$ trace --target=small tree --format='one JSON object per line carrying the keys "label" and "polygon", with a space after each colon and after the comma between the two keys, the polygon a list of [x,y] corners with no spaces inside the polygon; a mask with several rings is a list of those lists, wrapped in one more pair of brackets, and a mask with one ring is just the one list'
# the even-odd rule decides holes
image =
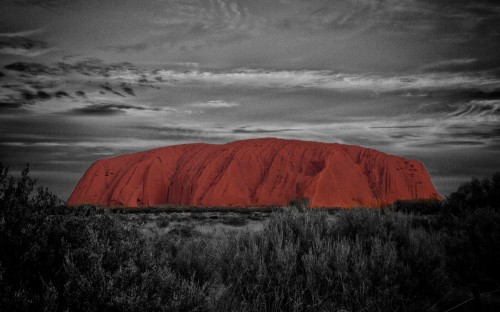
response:
{"label": "small tree", "polygon": [[481,180],[477,179],[474,179],[459,186],[457,190],[449,195],[444,202],[443,209],[445,212],[458,213],[464,213],[468,211],[486,207],[495,208],[500,208],[500,172],[497,172],[490,177]]}

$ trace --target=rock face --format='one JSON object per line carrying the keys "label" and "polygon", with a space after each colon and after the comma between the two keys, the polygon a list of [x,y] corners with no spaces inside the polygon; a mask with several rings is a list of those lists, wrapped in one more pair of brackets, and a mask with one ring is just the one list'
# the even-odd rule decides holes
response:
{"label": "rock face", "polygon": [[376,207],[400,199],[441,198],[434,187],[424,166],[420,162],[386,154],[372,149],[346,145],[270,138],[238,141],[222,145],[202,144],[189,144],[172,146],[126,155],[96,161],[82,177],[68,200],[70,206],[84,203],[101,205],[134,207],[167,204],[187,206],[284,206],[291,200],[309,198],[309,207]]}

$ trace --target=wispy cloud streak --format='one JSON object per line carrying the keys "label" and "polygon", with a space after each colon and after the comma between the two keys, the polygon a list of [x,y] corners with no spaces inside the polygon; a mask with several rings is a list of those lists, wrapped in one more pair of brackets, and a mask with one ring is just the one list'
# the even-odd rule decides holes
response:
{"label": "wispy cloud streak", "polygon": [[172,84],[177,84],[197,82],[202,83],[211,83],[225,85],[266,88],[314,88],[336,90],[340,91],[363,90],[377,92],[384,92],[417,89],[435,90],[440,89],[461,88],[465,89],[476,88],[482,88],[487,89],[500,87],[500,79],[494,76],[445,73],[419,74],[395,76],[366,75],[337,73],[330,71],[314,71],[310,70],[294,71],[270,71],[255,69],[244,69],[239,71],[227,72],[191,71],[185,72],[166,70],[157,71],[155,76],[160,77],[162,81]]}
{"label": "wispy cloud streak", "polygon": [[229,108],[239,106],[239,104],[234,102],[228,102],[221,100],[216,100],[212,101],[204,102],[199,102],[191,104],[190,106],[200,108]]}
{"label": "wispy cloud streak", "polygon": [[8,32],[0,33],[0,54],[24,56],[27,57],[35,57],[49,52],[54,50],[54,48],[50,47],[47,43],[43,41],[30,38],[29,37],[36,34],[43,32],[45,30],[42,28],[38,29],[14,32]]}

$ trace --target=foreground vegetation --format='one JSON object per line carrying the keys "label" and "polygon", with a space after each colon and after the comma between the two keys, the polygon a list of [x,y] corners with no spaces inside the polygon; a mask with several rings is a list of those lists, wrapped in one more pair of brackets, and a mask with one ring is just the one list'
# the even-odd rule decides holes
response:
{"label": "foreground vegetation", "polygon": [[[443,202],[416,201],[402,202],[381,210],[359,209],[325,211],[291,208],[271,212],[259,231],[242,230],[214,235],[205,235],[188,226],[172,228],[167,232],[144,231],[144,222],[130,222],[141,218],[88,207],[67,208],[49,191],[39,188],[36,195],[32,195],[35,183],[25,170],[19,179],[10,178],[6,168],[0,167],[0,311],[311,311],[444,311],[472,297],[476,298],[452,311],[465,308],[496,312],[500,306],[498,292],[485,294],[500,288],[500,173],[482,181],[474,180],[463,185]],[[247,215],[243,215],[227,223],[232,226],[244,225]],[[172,220],[163,219],[161,227],[168,227]]]}

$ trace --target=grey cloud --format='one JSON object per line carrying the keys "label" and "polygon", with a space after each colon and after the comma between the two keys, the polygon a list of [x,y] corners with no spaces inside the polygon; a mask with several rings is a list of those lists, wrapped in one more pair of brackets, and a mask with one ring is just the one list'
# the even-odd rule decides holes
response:
{"label": "grey cloud", "polygon": [[169,126],[158,126],[146,125],[143,125],[139,126],[135,126],[134,128],[142,130],[154,131],[157,132],[167,132],[185,134],[189,135],[194,134],[201,134],[202,132],[201,130],[192,128],[185,127]]}
{"label": "grey cloud", "polygon": [[328,29],[335,28],[335,29],[350,28],[359,25],[363,17],[370,14],[374,15],[383,10],[387,10],[388,8],[382,9],[383,3],[380,3],[376,6],[366,1],[359,1],[355,3],[353,2],[347,1],[344,7],[334,5],[320,8],[313,11],[311,15],[310,26],[314,28],[324,28]]}
{"label": "grey cloud", "polygon": [[464,137],[479,142],[489,142],[487,143],[493,147],[492,140],[497,140],[500,136],[500,128],[483,127],[483,129],[477,127],[473,128],[468,127],[456,128],[448,127],[449,131],[448,136],[453,137],[459,139]]}
{"label": "grey cloud", "polygon": [[109,115],[122,114],[129,110],[136,110],[143,111],[147,110],[158,111],[157,109],[150,109],[139,106],[130,105],[126,104],[113,103],[109,104],[92,104],[79,108],[75,108],[68,112],[71,114],[83,115],[102,116]]}
{"label": "grey cloud", "polygon": [[200,28],[207,29],[215,29],[228,31],[248,28],[250,23],[251,15],[242,5],[234,1],[222,0],[212,0],[208,1],[194,1],[190,3],[180,2],[172,2],[166,12],[153,20],[153,23],[160,27],[167,26],[183,26],[187,25],[191,26],[196,25]]}
{"label": "grey cloud", "polygon": [[468,146],[480,146],[485,145],[485,143],[474,140],[451,140],[447,141],[443,140],[441,140],[437,142],[415,143],[410,144],[414,147],[425,148],[438,148],[448,146],[458,147],[463,146],[467,147]]}
{"label": "grey cloud", "polygon": [[211,100],[213,101],[192,103],[190,106],[200,108],[215,109],[226,108],[230,108],[239,106],[239,104],[234,102],[227,102],[223,100]]}
{"label": "grey cloud", "polygon": [[244,134],[264,134],[277,133],[281,133],[293,131],[295,131],[298,129],[271,129],[253,128],[249,129],[248,126],[246,127],[241,127],[232,130],[233,133]]}
{"label": "grey cloud", "polygon": [[[481,138],[488,139],[495,139],[500,138],[500,128],[494,128],[489,131],[485,131],[481,132],[477,131],[471,131],[469,134],[473,136],[475,136],[481,139]],[[498,146],[498,149],[500,149],[500,146]]]}
{"label": "grey cloud", "polygon": [[184,127],[174,126],[162,126],[141,125],[132,127],[140,132],[135,134],[139,136],[144,136],[148,138],[153,138],[161,140],[180,141],[192,141],[197,142],[202,141],[219,142],[227,140],[226,133],[219,133],[213,129],[204,129]]}
{"label": "grey cloud", "polygon": [[478,90],[473,90],[469,91],[457,91],[456,94],[451,93],[435,101],[419,105],[415,113],[425,115],[438,115],[444,117],[451,117],[455,118],[460,117],[467,118],[465,117],[484,116],[498,116],[500,113],[500,97],[498,91],[486,92]]}
{"label": "grey cloud", "polygon": [[500,120],[500,100],[470,100],[472,101],[459,103],[449,102],[438,102],[420,106],[416,113],[419,114],[433,118],[438,118],[443,122],[452,122],[456,124],[453,125],[457,127],[456,123],[468,124],[474,124],[478,123],[489,124],[497,122]]}
{"label": "grey cloud", "polygon": [[420,135],[412,134],[389,134],[389,137],[396,139],[403,140],[411,140],[417,138],[421,138],[421,136]]}
{"label": "grey cloud", "polygon": [[19,31],[10,32],[6,32],[0,33],[0,37],[29,37],[29,36],[43,32],[45,30],[42,28],[37,28],[39,29],[34,29]]}
{"label": "grey cloud", "polygon": [[128,94],[132,96],[136,96],[133,89],[131,87],[124,84],[121,85],[123,91]]}
{"label": "grey cloud", "polygon": [[16,102],[0,102],[0,112],[12,112],[13,110],[16,111],[23,108],[24,103]]}
{"label": "grey cloud", "polygon": [[124,95],[114,90],[113,89],[111,86],[107,85],[101,85],[101,87],[105,90],[110,92],[121,97],[124,97]]}
{"label": "grey cloud", "polygon": [[345,91],[400,92],[407,90],[421,90],[428,91],[451,90],[460,88],[466,90],[482,88],[486,86],[495,87],[500,87],[500,78],[488,75],[473,75],[453,73],[415,74],[396,76],[353,74],[346,74],[325,70],[270,71],[257,69],[243,69],[238,71],[220,72],[213,72],[187,71],[182,72],[169,70],[159,70],[154,73],[168,83],[185,83],[196,82],[215,83],[223,85],[269,88],[312,88]]}
{"label": "grey cloud", "polygon": [[[125,86],[123,80],[142,85],[161,87],[162,84],[169,85],[175,85],[199,83],[208,83],[223,86],[232,86],[250,88],[299,88],[333,90],[339,91],[400,92],[411,97],[415,90],[417,95],[423,92],[428,96],[438,95],[439,91],[454,94],[458,91],[463,93],[468,91],[471,96],[495,97],[500,87],[500,77],[483,73],[459,73],[439,72],[419,74],[396,75],[352,74],[340,73],[328,70],[310,70],[276,71],[257,69],[243,69],[228,71],[208,71],[190,70],[184,71],[163,69],[151,70],[139,70],[133,64],[127,63],[108,64],[98,59],[89,59],[72,64],[59,63],[57,67],[51,67],[44,64],[19,62],[4,66],[9,70],[37,75],[41,74],[62,75],[74,72],[87,76],[119,81],[123,91],[128,94],[134,93],[129,84]],[[109,85],[101,86],[116,95],[124,96]]]}
{"label": "grey cloud", "polygon": [[36,92],[37,93],[33,93],[27,90],[25,90],[22,92],[22,96],[23,96],[25,100],[48,100],[52,98],[52,95],[46,92],[41,90]]}
{"label": "grey cloud", "polygon": [[[7,96],[3,99],[3,104],[7,106],[9,105],[12,107],[20,107],[27,104],[31,105],[39,101],[44,101],[49,100],[54,98],[58,98],[71,97],[67,92],[60,90],[53,92],[47,92],[42,89],[36,90],[31,90],[25,89],[20,86],[12,86],[13,90],[19,92],[15,96],[11,94]],[[5,88],[7,86],[1,86]]]}
{"label": "grey cloud", "polygon": [[500,22],[498,18],[500,11],[498,1],[435,1],[429,0],[399,1],[369,0],[363,1],[353,0],[345,1],[291,1],[284,5],[293,7],[295,13],[282,17],[275,25],[279,28],[293,28],[300,31],[304,29],[314,33],[321,31],[325,32],[336,31],[335,39],[345,39],[358,34],[379,31],[395,34],[415,34],[426,35],[427,40],[470,43],[475,41],[479,38],[497,39],[500,34]]}
{"label": "grey cloud", "polygon": [[422,67],[422,70],[426,72],[491,72],[493,73],[500,68],[500,58],[485,58],[481,59],[473,58],[462,58],[458,59],[454,59],[444,60],[428,64]]}
{"label": "grey cloud", "polygon": [[11,113],[24,113],[29,112],[25,109],[29,106],[33,107],[37,102],[51,100],[55,95],[41,90],[36,91],[25,89],[19,86],[13,86],[13,90],[18,94],[10,94],[4,97],[0,102],[0,110]]}
{"label": "grey cloud", "polygon": [[470,67],[470,65],[474,64],[479,60],[472,58],[467,58],[463,59],[457,59],[447,60],[441,61],[426,65],[423,69],[429,71],[462,71],[466,68]]}
{"label": "grey cloud", "polygon": [[425,125],[399,125],[397,126],[370,126],[371,129],[411,129],[426,128],[429,126]]}
{"label": "grey cloud", "polygon": [[136,72],[137,68],[132,64],[128,62],[116,63],[106,63],[102,60],[98,58],[86,58],[86,59],[78,61],[74,63],[69,63],[59,62],[57,65],[58,68],[67,73],[71,72],[75,72],[83,75],[90,76],[96,76],[109,77],[114,73],[118,71],[119,72],[129,71]]}
{"label": "grey cloud", "polygon": [[264,19],[255,17],[241,3],[225,0],[197,0],[189,2],[165,2],[163,7],[158,14],[150,19],[151,23],[157,34],[138,42],[129,43],[103,47],[103,48],[125,52],[132,51],[139,52],[150,48],[163,46],[178,47],[182,49],[196,49],[197,47],[227,44],[246,39],[252,36],[265,23]]}
{"label": "grey cloud", "polygon": [[438,114],[444,114],[451,113],[456,110],[456,106],[455,106],[451,103],[448,101],[442,100],[440,101],[434,101],[430,103],[426,103],[422,104],[419,105],[415,112],[417,114],[429,115]]}
{"label": "grey cloud", "polygon": [[483,101],[472,101],[466,104],[460,106],[454,111],[448,114],[447,117],[460,118],[470,117],[485,116],[497,116],[500,120],[500,100],[485,100]]}
{"label": "grey cloud", "polygon": [[180,127],[158,126],[137,126],[134,128],[141,130],[147,131],[155,134],[155,136],[164,137],[166,136],[172,138],[180,139],[188,137],[201,137],[203,133],[201,130],[190,128]]}
{"label": "grey cloud", "polygon": [[4,66],[5,69],[12,71],[20,72],[29,74],[33,75],[46,74],[54,75],[57,74],[57,70],[55,69],[40,63],[20,62],[16,62]]}
{"label": "grey cloud", "polygon": [[[9,73],[9,84],[0,85],[1,102],[10,103],[9,107],[25,108],[24,104],[30,104],[53,99],[71,98],[93,104],[101,104],[102,103],[91,103],[96,99],[102,100],[102,94],[106,91],[112,95],[116,95],[122,98],[128,95],[136,96],[130,84],[122,81],[131,77],[133,81],[140,76],[135,74],[136,70],[130,63],[115,63],[109,64],[94,58],[90,58],[70,64],[66,63],[58,63],[56,66],[33,62],[16,62],[3,66]],[[98,105],[93,105],[75,109],[72,113],[89,114],[112,114],[119,113],[133,108],[125,105],[119,106],[113,104],[102,107]],[[135,110],[142,110],[143,106],[136,106]],[[40,111],[47,111],[45,107],[40,106]],[[73,93],[78,97],[72,98],[69,94]],[[105,90],[98,94],[99,88]],[[118,92],[117,88],[121,89],[124,93]],[[85,91],[76,89],[84,87]],[[90,78],[86,78],[77,75],[83,75]],[[8,107],[4,105],[3,111]],[[35,111],[39,110],[35,106]]]}
{"label": "grey cloud", "polygon": [[56,91],[54,95],[56,95],[54,96],[58,98],[67,97],[71,97],[67,92],[60,90],[58,91]]}
{"label": "grey cloud", "polygon": [[51,51],[51,48],[46,42],[39,40],[17,36],[7,36],[0,34],[0,54],[7,54],[31,57],[37,56]]}
{"label": "grey cloud", "polygon": [[370,126],[370,129],[384,131],[384,129],[392,132],[388,134],[395,139],[394,134],[404,136],[415,134],[419,136],[416,140],[410,140],[411,145],[428,147],[442,145],[484,145],[491,148],[494,142],[500,134],[498,126],[500,119],[500,100],[485,100],[481,101],[473,100],[472,101],[457,104],[446,102],[428,105],[423,109],[419,109],[417,113],[410,116],[399,116],[396,125],[379,126],[378,124]]}
{"label": "grey cloud", "polygon": [[[389,27],[393,29],[408,29],[418,21],[422,23],[432,12],[430,5],[417,1],[384,1],[380,0],[372,1],[359,1],[349,0],[347,1],[318,1],[314,2],[292,1],[285,5],[290,5],[290,3],[297,8],[297,13],[292,17],[285,17],[279,24],[286,27],[304,27],[317,30],[320,29],[328,30],[332,29],[341,30],[368,30],[372,28]],[[413,23],[406,23],[409,19]]]}

